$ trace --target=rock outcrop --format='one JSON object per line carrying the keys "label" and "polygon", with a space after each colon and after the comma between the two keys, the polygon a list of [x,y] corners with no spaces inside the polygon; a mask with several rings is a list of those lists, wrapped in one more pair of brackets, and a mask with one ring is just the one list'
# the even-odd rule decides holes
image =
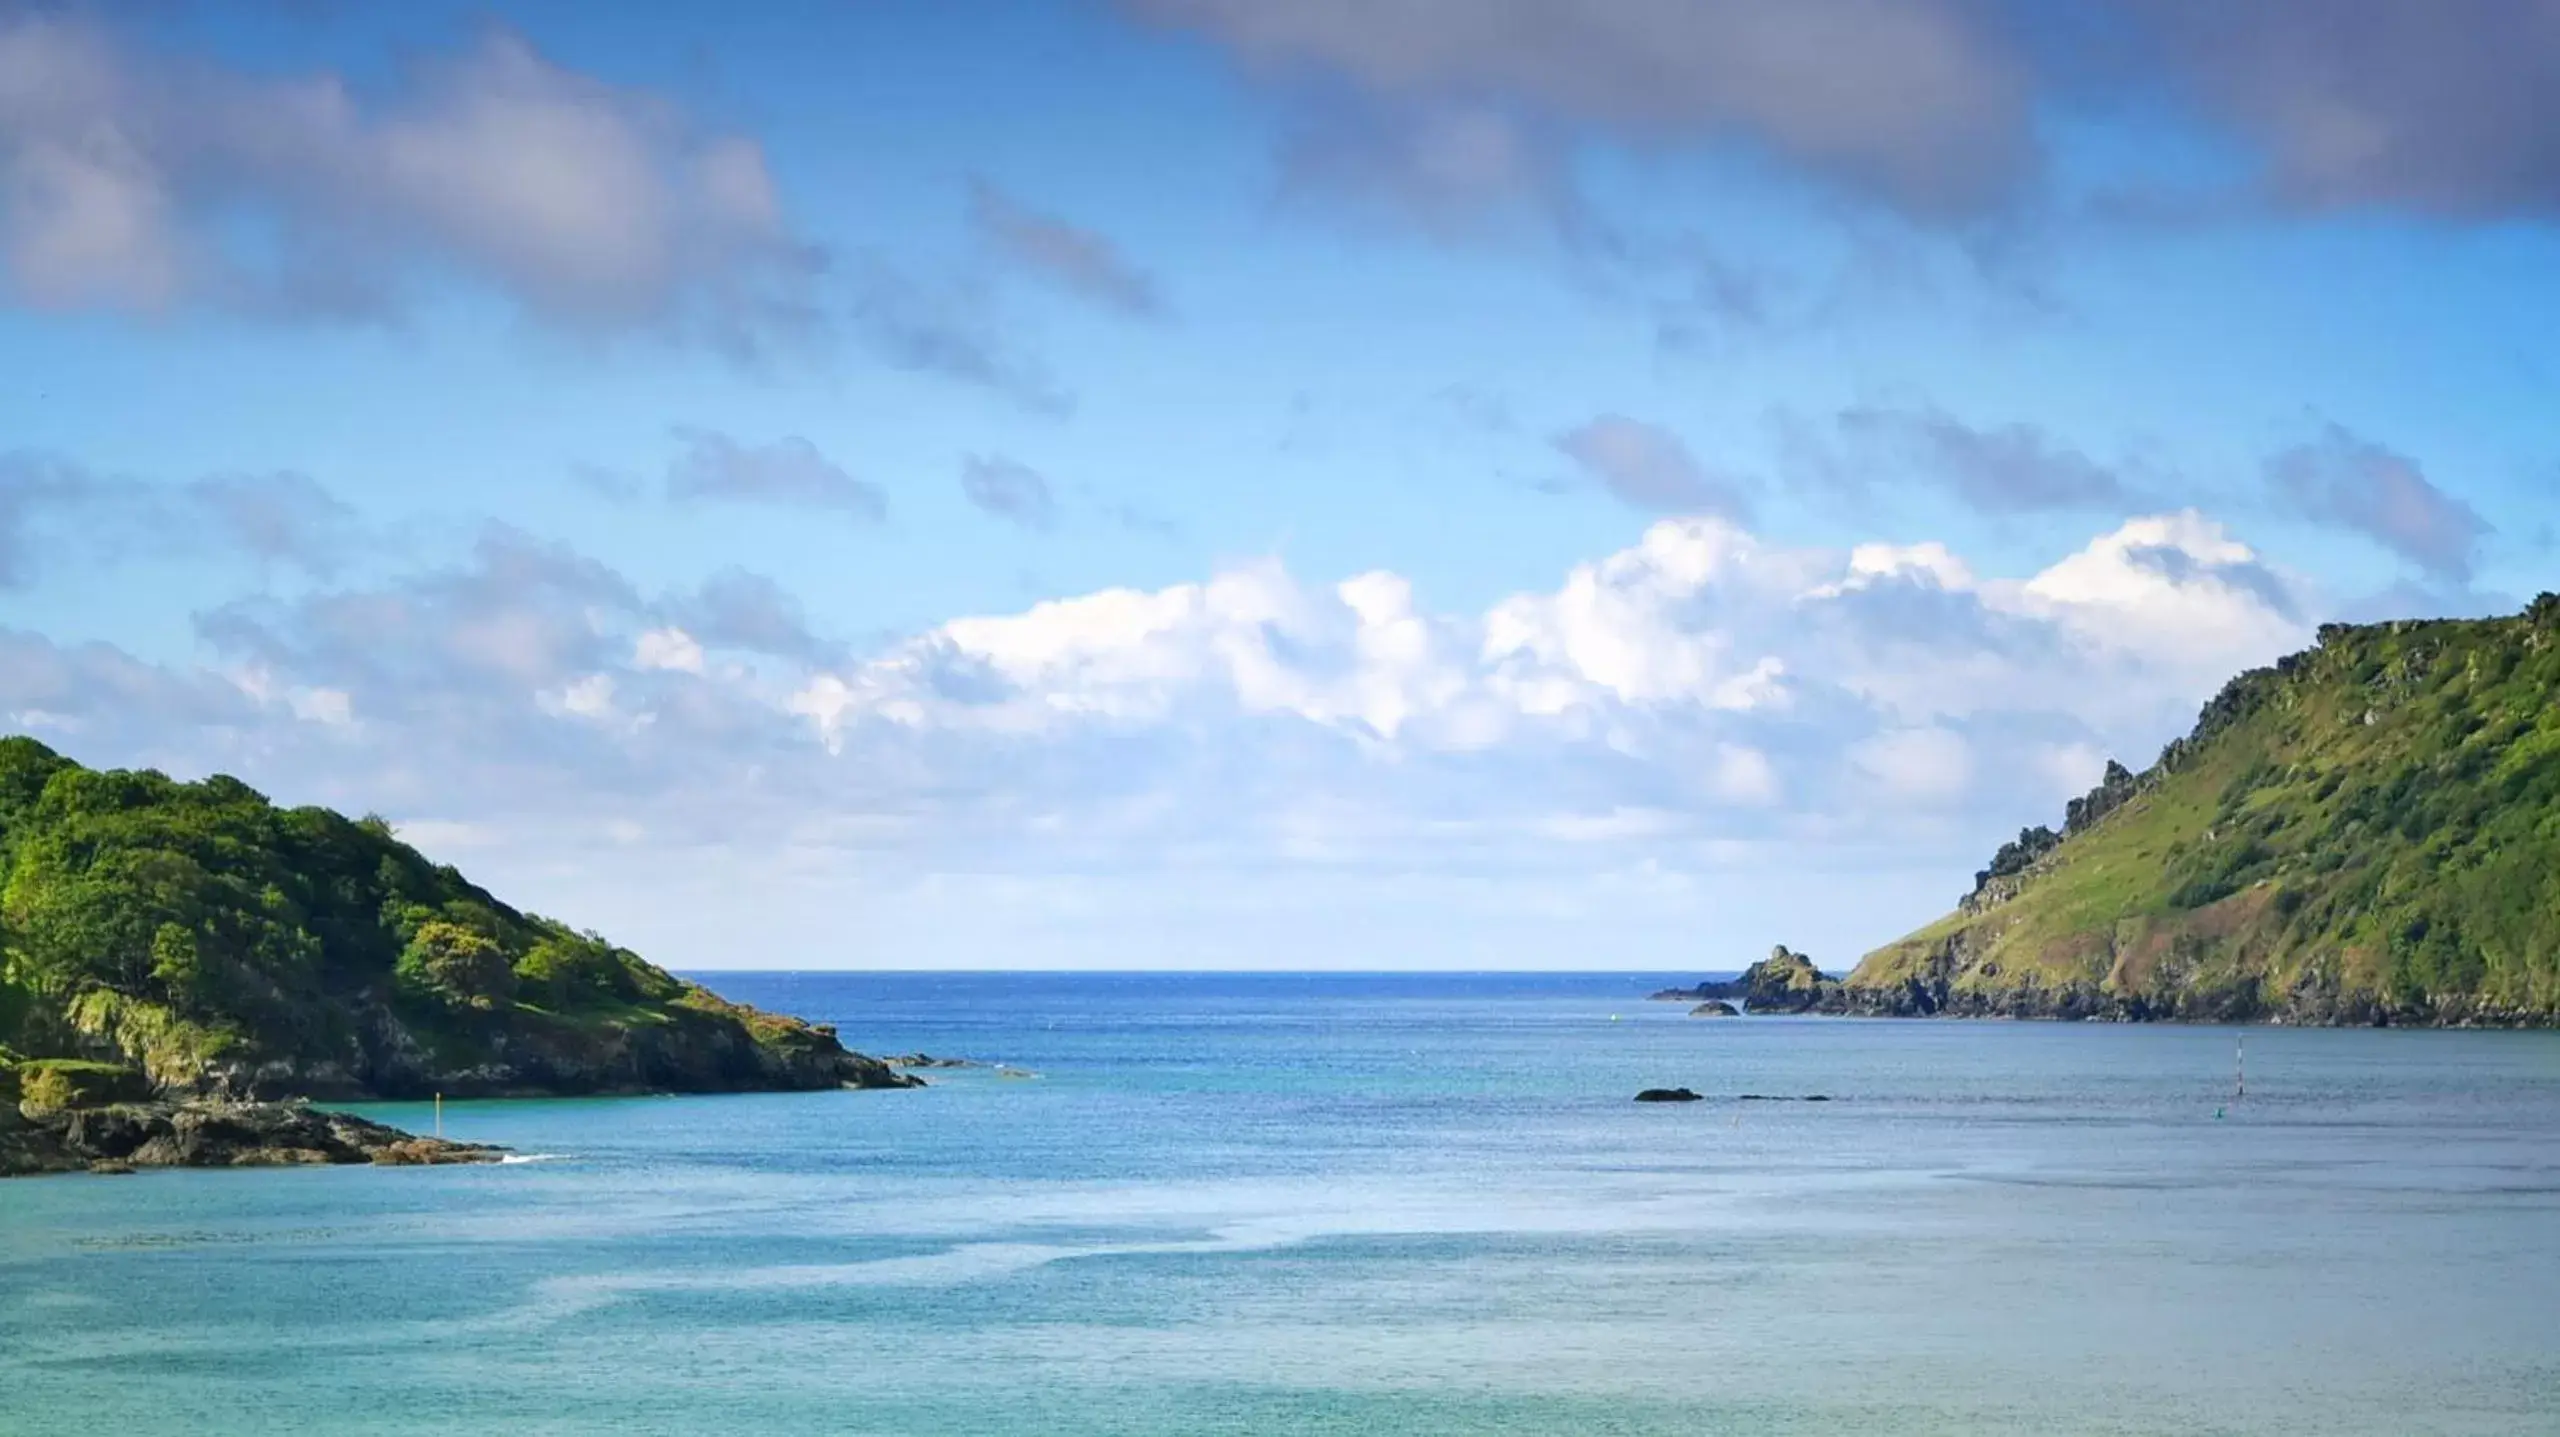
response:
{"label": "rock outcrop", "polygon": [[1664,990],[1651,995],[1654,1000],[1697,1002],[1692,1016],[1725,1016],[1710,1010],[1717,1005],[1743,1004],[1743,1013],[1798,1013],[1840,1010],[1839,981],[1820,972],[1811,959],[1780,944],[1773,949],[1769,957],[1754,963],[1733,979],[1703,982],[1693,988]]}
{"label": "rock outcrop", "polygon": [[115,1102],[96,1106],[59,1107],[21,1104],[0,1121],[0,1176],[84,1171],[123,1171],[167,1167],[225,1167],[342,1164],[433,1165],[495,1161],[503,1149],[418,1136],[349,1114],[322,1111],[301,1103]]}
{"label": "rock outcrop", "polygon": [[1740,1016],[1740,1011],[1732,1003],[1720,1000],[1709,1000],[1690,1009],[1689,1017],[1728,1018]]}
{"label": "rock outcrop", "polygon": [[1642,1103],[1684,1103],[1702,1101],[1701,1095],[1685,1087],[1673,1088],[1650,1088],[1640,1091],[1634,1100]]}

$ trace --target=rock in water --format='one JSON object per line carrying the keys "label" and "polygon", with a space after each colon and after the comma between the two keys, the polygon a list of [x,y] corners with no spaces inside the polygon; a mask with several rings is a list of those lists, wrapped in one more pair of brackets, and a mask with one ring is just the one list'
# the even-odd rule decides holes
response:
{"label": "rock in water", "polygon": [[1653,1103],[1681,1103],[1701,1101],[1701,1095],[1685,1087],[1673,1088],[1651,1088],[1643,1090],[1636,1095],[1635,1101]]}
{"label": "rock in water", "polygon": [[421,1165],[495,1161],[503,1148],[420,1136],[349,1114],[319,1110],[302,1103],[122,1102],[96,1107],[36,1110],[23,1113],[24,1125],[0,1142],[0,1175],[70,1171],[127,1171],[140,1168],[370,1164]]}
{"label": "rock in water", "polygon": [[1719,1017],[1740,1017],[1740,1011],[1731,1003],[1719,1000],[1714,1000],[1697,1005],[1691,1010],[1689,1016],[1714,1018]]}

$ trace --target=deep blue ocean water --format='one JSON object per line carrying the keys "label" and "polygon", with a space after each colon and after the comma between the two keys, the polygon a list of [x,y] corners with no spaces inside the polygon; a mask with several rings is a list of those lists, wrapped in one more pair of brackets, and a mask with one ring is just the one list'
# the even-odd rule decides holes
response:
{"label": "deep blue ocean water", "polygon": [[[447,1134],[504,1143],[537,1160],[466,1169],[193,1172],[0,1183],[0,1433],[945,1433],[2560,1433],[2560,1034],[2248,1030],[2246,1097],[2233,1102],[2234,1029],[1808,1019],[1688,1020],[1684,1005],[1643,1001],[1662,976],[722,975],[708,979],[729,996],[837,1023],[854,1047],[964,1055],[1037,1073],[935,1072],[926,1091],[448,1104]],[[1638,1106],[1637,1088],[1684,1083],[1709,1102]],[[409,1104],[366,1111],[423,1130],[432,1112]],[[1744,1092],[1830,1096],[1826,1103],[1735,1101]]]}

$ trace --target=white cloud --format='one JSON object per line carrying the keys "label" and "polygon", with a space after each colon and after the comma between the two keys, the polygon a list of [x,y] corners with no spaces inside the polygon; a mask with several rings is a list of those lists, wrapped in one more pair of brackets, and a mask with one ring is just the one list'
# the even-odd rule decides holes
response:
{"label": "white cloud", "polygon": [[610,718],[615,712],[614,702],[615,684],[612,676],[599,673],[584,676],[563,687],[555,696],[547,696],[546,707],[568,715],[591,719]]}
{"label": "white cloud", "polygon": [[2022,608],[2053,617],[2095,643],[2151,657],[2228,670],[2240,655],[2258,654],[2299,637],[2303,629],[2281,580],[2262,565],[2253,551],[2203,515],[2191,512],[2133,519],[2035,576],[2022,587]]}
{"label": "white cloud", "polygon": [[1512,595],[1475,617],[1428,615],[1401,576],[1375,572],[1316,589],[1267,560],[1201,582],[1046,601],[1018,614],[957,619],[872,660],[809,679],[792,703],[833,743],[874,720],[915,731],[1062,735],[1080,726],[1208,730],[1253,718],[1290,718],[1387,753],[1465,755],[1558,743],[1662,765],[1695,754],[1706,794],[1762,804],[1789,786],[1761,736],[1772,732],[1792,747],[1901,735],[1875,755],[1892,792],[1946,799],[1973,769],[1953,752],[1966,725],[2032,720],[2081,745],[2191,706],[2199,690],[2308,636],[2292,586],[2211,521],[2187,514],[2133,520],[2025,580],[1984,580],[1942,544],[1862,545],[1846,553],[1776,547],[1721,519],[1670,519],[1651,525],[1633,547],[1574,568],[1556,589]]}
{"label": "white cloud", "polygon": [[699,674],[703,672],[705,659],[702,645],[681,628],[667,627],[644,631],[635,642],[633,663],[639,668],[646,670],[667,670]]}
{"label": "white cloud", "polygon": [[[1160,589],[1111,589],[950,621],[854,660],[814,635],[777,645],[763,626],[695,627],[699,594],[650,595],[577,553],[493,529],[466,562],[389,584],[227,606],[200,621],[225,675],[176,674],[97,647],[71,650],[0,631],[0,713],[47,714],[88,760],[236,771],[291,798],[485,825],[530,882],[579,868],[624,874],[679,846],[742,882],[784,873],[992,894],[999,879],[1047,892],[1116,884],[1069,922],[1110,927],[1113,902],[1153,915],[1149,943],[1209,932],[1166,906],[1216,908],[1229,919],[1337,881],[1373,885],[1355,904],[1408,903],[1434,885],[1517,885],[1521,912],[1620,923],[1627,874],[1687,905],[1747,911],[1834,873],[1877,892],[1948,887],[1988,837],[2057,817],[2058,802],[2111,755],[2139,767],[2233,671],[2308,640],[2306,602],[2252,551],[2200,516],[2137,519],[2024,578],[1988,577],[1941,545],[1788,548],[1716,519],[1664,519],[1623,549],[1470,614],[1435,611],[1402,575],[1377,571],[1315,584],[1266,559]],[[1445,941],[1382,916],[1360,944],[1415,943]],[[937,927],[895,939],[892,924],[877,942],[957,943]],[[810,877],[810,932],[835,932]],[[624,884],[597,889],[610,914],[633,904]]]}

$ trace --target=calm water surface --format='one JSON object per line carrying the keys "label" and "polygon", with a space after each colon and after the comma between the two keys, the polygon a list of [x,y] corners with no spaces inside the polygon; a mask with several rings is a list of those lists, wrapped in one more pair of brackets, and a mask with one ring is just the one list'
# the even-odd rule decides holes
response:
{"label": "calm water surface", "polygon": [[[1642,976],[1403,977],[722,975],[732,996],[838,1023],[855,1046],[1000,1059],[1039,1077],[951,1072],[926,1091],[448,1105],[449,1134],[504,1143],[540,1160],[474,1169],[172,1173],[0,1183],[0,1433],[343,1432],[1362,1433],[2560,1433],[2560,1035],[2251,1030],[2246,1100],[2232,1103],[2232,1030],[1838,1020],[1689,1021]],[[1674,1083],[1712,1095],[1697,1105],[1636,1106],[1635,1089]],[[1742,1092],[1832,1095],[1828,1104],[1732,1102]],[[414,1128],[432,1119],[413,1105],[367,1110]]]}

